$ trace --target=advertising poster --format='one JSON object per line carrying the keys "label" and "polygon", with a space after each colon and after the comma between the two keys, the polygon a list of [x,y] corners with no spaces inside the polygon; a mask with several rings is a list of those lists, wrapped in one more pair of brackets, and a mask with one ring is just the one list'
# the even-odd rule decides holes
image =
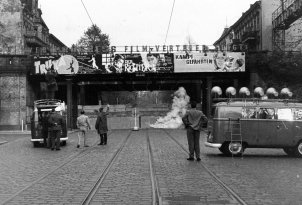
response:
{"label": "advertising poster", "polygon": [[35,73],[36,74],[45,74],[48,70],[53,69],[59,74],[68,74],[87,73],[91,73],[100,72],[101,70],[101,64],[102,60],[100,55],[79,55],[75,56],[69,55],[65,55],[57,56],[50,55],[46,56],[38,56],[34,57]]}
{"label": "advertising poster", "polygon": [[108,60],[103,58],[103,63],[107,72],[110,73],[130,73],[145,72],[166,73],[170,73],[174,72],[173,55],[172,53],[150,53],[143,52],[139,53],[116,53],[110,56]]}
{"label": "advertising poster", "polygon": [[201,53],[179,52],[174,54],[174,73],[199,72],[245,72],[245,54],[241,52],[215,52]]}
{"label": "advertising poster", "polygon": [[93,55],[95,54],[90,55],[86,55],[76,55],[75,57],[77,60],[79,65],[79,69],[78,73],[81,74],[98,73],[105,73],[105,72],[102,68],[102,56],[99,54]]}

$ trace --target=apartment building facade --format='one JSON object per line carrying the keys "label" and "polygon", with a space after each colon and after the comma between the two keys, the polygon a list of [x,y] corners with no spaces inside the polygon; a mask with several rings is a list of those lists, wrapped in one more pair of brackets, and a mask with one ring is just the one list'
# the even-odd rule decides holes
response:
{"label": "apartment building facade", "polygon": [[30,121],[29,117],[32,110],[33,101],[35,98],[33,88],[27,78],[29,70],[33,68],[33,56],[38,55],[51,54],[52,51],[58,51],[67,49],[67,47],[53,35],[49,33],[49,29],[44,21],[42,17],[42,11],[38,7],[38,0],[2,0],[0,3],[0,84],[0,130],[9,129],[13,129],[13,130],[25,128],[26,123]]}

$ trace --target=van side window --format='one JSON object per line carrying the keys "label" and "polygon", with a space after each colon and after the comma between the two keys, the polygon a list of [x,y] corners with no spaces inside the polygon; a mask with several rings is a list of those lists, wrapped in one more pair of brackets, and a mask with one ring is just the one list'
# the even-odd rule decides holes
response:
{"label": "van side window", "polygon": [[277,114],[278,118],[278,119],[285,120],[293,120],[293,113],[291,109],[289,108],[278,108]]}
{"label": "van side window", "polygon": [[252,119],[275,119],[275,110],[272,108],[262,108],[256,107],[258,108],[243,108],[243,110],[242,114],[243,118]]}
{"label": "van side window", "polygon": [[242,110],[242,116],[243,118],[252,119],[257,117],[257,113],[255,108],[243,107]]}
{"label": "van side window", "polygon": [[302,120],[302,109],[296,109],[294,113],[294,119],[297,120]]}
{"label": "van side window", "polygon": [[259,113],[259,119],[275,119],[275,110],[272,108],[260,108]]}

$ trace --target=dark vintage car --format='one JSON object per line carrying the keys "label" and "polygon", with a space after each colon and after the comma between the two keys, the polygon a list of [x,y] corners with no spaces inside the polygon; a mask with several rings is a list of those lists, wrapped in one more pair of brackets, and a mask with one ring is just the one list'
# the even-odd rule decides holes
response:
{"label": "dark vintage car", "polygon": [[[44,99],[42,100],[38,100],[34,102],[34,111],[31,117],[31,142],[33,142],[34,147],[40,146],[42,145],[46,146],[45,138],[47,138],[49,134],[48,129],[48,117],[50,113],[51,113],[53,109],[60,108],[60,113],[66,118],[65,111],[64,113],[65,107],[65,103],[55,99]],[[65,124],[63,127],[61,134],[60,140],[62,145],[66,145],[68,139],[67,134],[66,120],[65,119]]]}
{"label": "dark vintage car", "polygon": [[213,118],[209,121],[208,126],[209,133],[205,145],[213,148],[217,148],[226,155],[231,156],[242,155],[242,154],[246,148],[282,148],[284,152],[291,156],[302,157],[302,103],[285,100],[279,100],[240,100],[224,102],[219,102],[213,106]]}

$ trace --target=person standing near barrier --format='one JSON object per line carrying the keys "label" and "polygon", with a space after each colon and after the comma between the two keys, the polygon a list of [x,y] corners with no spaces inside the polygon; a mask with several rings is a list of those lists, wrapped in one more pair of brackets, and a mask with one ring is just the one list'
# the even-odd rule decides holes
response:
{"label": "person standing near barrier", "polygon": [[52,112],[49,117],[48,122],[50,132],[51,142],[51,150],[55,150],[54,149],[56,146],[56,150],[60,150],[60,138],[63,127],[64,125],[65,127],[65,122],[63,117],[60,113],[61,109],[60,107],[56,107],[56,108],[52,110]]}
{"label": "person standing near barrier", "polygon": [[44,147],[47,147],[48,141],[48,114],[45,112],[43,112],[41,117],[42,129],[43,141]]}
{"label": "person standing near barrier", "polygon": [[194,152],[197,161],[200,161],[200,141],[199,143],[200,136],[200,132],[203,128],[203,124],[207,122],[208,120],[206,116],[204,115],[202,111],[196,109],[197,102],[193,101],[191,103],[191,109],[186,112],[182,119],[187,131],[187,136],[189,151],[189,158],[187,158],[187,160],[192,161],[194,160]]}
{"label": "person standing near barrier", "polygon": [[107,134],[108,130],[107,119],[107,115],[109,115],[109,105],[107,105],[107,109],[105,113],[104,110],[102,107],[99,110],[100,114],[99,112],[95,125],[95,128],[100,136],[100,143],[97,145],[106,145],[107,143]]}
{"label": "person standing near barrier", "polygon": [[78,134],[78,141],[77,148],[79,148],[81,143],[80,143],[81,141],[82,136],[84,139],[84,147],[89,147],[86,143],[86,133],[88,129],[92,129],[91,128],[89,120],[89,117],[85,115],[85,111],[83,110],[82,109],[81,114],[77,119],[77,126],[80,130]]}

